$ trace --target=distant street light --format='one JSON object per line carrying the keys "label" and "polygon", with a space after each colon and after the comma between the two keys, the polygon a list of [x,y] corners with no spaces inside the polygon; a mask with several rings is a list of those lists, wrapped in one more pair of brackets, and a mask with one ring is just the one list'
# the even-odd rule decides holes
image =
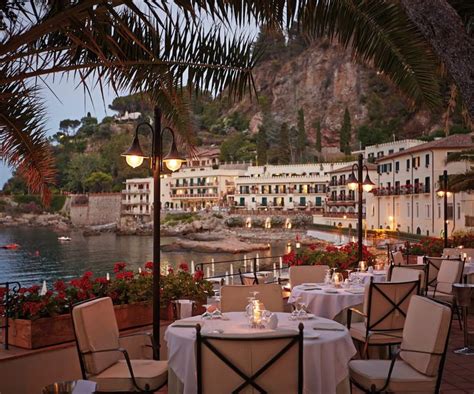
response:
{"label": "distant street light", "polygon": [[[159,360],[160,344],[160,275],[161,271],[160,260],[160,229],[161,191],[160,176],[164,163],[169,170],[173,171],[177,171],[186,160],[179,153],[177,149],[174,131],[168,127],[161,129],[161,110],[155,106],[154,113],[154,127],[148,123],[144,122],[137,125],[132,143],[128,150],[121,155],[125,157],[127,164],[133,168],[137,168],[143,163],[144,159],[150,159],[150,167],[153,172],[154,187],[153,208],[153,337],[158,345],[158,351],[153,353]],[[151,156],[146,156],[141,148],[138,133],[140,127],[145,126],[151,131],[152,137],[152,149]],[[163,157],[163,136],[166,131],[170,132],[172,139],[171,148],[167,156]]]}
{"label": "distant street light", "polygon": [[[358,159],[358,163],[352,165],[352,172],[348,178],[346,184],[349,189],[353,191],[358,190],[358,221],[357,225],[358,231],[358,261],[362,261],[363,257],[362,248],[363,231],[362,227],[363,218],[362,214],[363,206],[363,191],[370,192],[375,185],[370,179],[367,166],[363,164],[363,154],[359,154]],[[366,176],[364,181],[362,183],[363,173],[364,168],[366,171]],[[357,178],[355,175],[355,169],[357,172]]]}
{"label": "distant street light", "polygon": [[444,206],[444,235],[443,233],[444,241],[444,248],[448,248],[448,220],[447,216],[448,206],[448,199],[454,194],[448,190],[448,175],[447,170],[444,170],[440,183],[440,186],[436,193],[438,197],[443,198]]}

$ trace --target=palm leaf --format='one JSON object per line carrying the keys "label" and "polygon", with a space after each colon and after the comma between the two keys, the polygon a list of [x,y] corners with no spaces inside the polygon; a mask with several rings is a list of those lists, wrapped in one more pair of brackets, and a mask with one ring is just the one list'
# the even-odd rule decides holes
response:
{"label": "palm leaf", "polygon": [[37,92],[33,89],[24,89],[22,85],[14,84],[10,85],[0,85],[0,157],[7,165],[18,168],[18,173],[24,178],[32,193],[39,193],[46,204],[50,202],[50,186],[55,182],[55,175],[54,162],[43,129],[45,115],[43,107],[36,97]]}
{"label": "palm leaf", "polygon": [[474,190],[474,170],[471,170],[463,174],[450,175],[448,181],[449,190],[456,193],[465,191],[469,191]]}

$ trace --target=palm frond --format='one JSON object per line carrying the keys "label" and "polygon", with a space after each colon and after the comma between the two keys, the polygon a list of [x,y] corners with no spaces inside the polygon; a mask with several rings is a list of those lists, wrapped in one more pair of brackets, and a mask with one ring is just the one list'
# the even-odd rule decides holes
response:
{"label": "palm frond", "polygon": [[371,64],[378,70],[383,73],[410,99],[417,105],[425,104],[431,108],[437,108],[441,102],[438,67],[439,62],[432,52],[426,41],[416,28],[408,19],[397,2],[374,0],[319,0],[315,1],[300,2],[297,19],[300,30],[310,38],[318,38],[324,36],[337,39],[341,44],[352,49],[355,56],[365,62]]}
{"label": "palm frond", "polygon": [[456,193],[465,191],[469,191],[474,190],[474,169],[463,174],[450,175],[448,182],[449,190]]}
{"label": "palm frond", "polygon": [[474,162],[474,149],[469,149],[461,151],[449,153],[447,157],[447,162],[452,162],[465,161]]}
{"label": "palm frond", "polygon": [[0,85],[0,157],[7,165],[17,168],[19,173],[25,180],[32,193],[39,193],[46,204],[50,202],[50,186],[54,184],[55,176],[54,162],[44,131],[44,122],[45,116],[43,106],[38,100],[34,89],[24,89],[23,85],[14,84],[10,85]]}

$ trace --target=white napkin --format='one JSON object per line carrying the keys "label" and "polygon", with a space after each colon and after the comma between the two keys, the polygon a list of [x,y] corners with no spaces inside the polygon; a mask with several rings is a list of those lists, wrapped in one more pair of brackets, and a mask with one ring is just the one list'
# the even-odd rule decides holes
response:
{"label": "white napkin", "polygon": [[190,300],[178,300],[178,302],[180,305],[180,319],[184,319],[192,316],[192,308],[193,302]]}

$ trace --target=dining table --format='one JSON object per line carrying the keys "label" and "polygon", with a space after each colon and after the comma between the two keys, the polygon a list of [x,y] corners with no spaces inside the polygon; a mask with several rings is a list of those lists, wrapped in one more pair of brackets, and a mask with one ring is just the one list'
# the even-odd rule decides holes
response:
{"label": "dining table", "polygon": [[293,287],[287,303],[303,303],[306,310],[317,316],[330,319],[334,319],[338,315],[345,309],[362,304],[364,299],[364,287],[360,286],[351,288],[336,288],[331,285],[307,283]]}
{"label": "dining table", "polygon": [[[293,330],[297,331],[299,323],[304,323],[303,358],[303,371],[304,377],[303,392],[307,394],[326,394],[349,393],[348,362],[357,353],[351,338],[346,327],[334,321],[320,317],[308,316],[304,319],[296,319],[289,313],[275,313],[278,319],[278,327],[274,330]],[[270,328],[251,328],[246,315],[243,311],[224,313],[221,319],[203,320],[202,316],[197,316],[177,321],[168,327],[165,333],[168,351],[168,363],[169,369],[168,392],[175,394],[193,394],[197,392],[196,359],[195,351],[196,335],[195,324],[202,324],[202,334],[217,332],[252,336],[256,333],[273,332]]]}

